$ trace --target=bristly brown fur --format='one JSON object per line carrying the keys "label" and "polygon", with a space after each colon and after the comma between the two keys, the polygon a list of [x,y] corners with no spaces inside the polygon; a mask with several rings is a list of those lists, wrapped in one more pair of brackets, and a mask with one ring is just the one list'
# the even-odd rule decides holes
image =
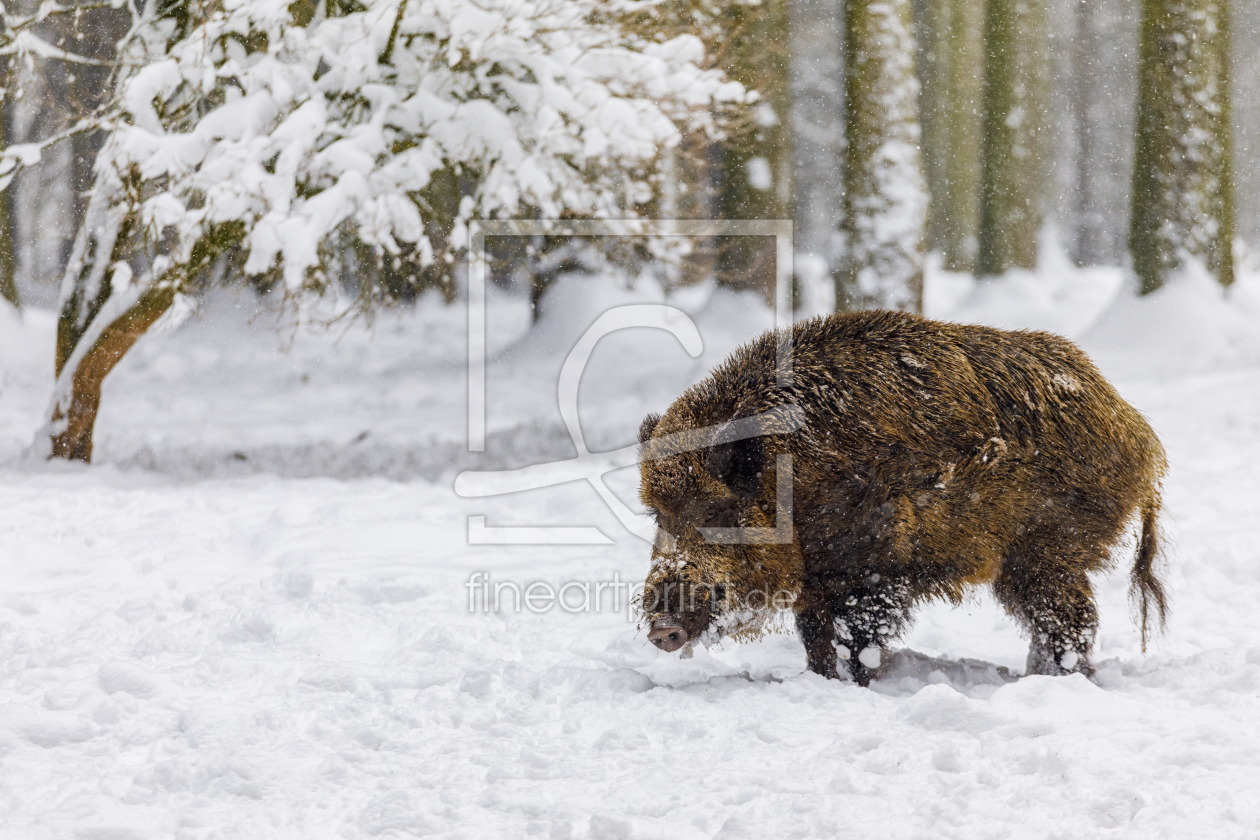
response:
{"label": "bristly brown fur", "polygon": [[[999,601],[1031,635],[1030,673],[1087,672],[1098,618],[1088,574],[1107,569],[1132,517],[1140,515],[1141,534],[1132,572],[1132,595],[1145,645],[1151,608],[1164,622],[1168,602],[1153,566],[1158,555],[1157,516],[1166,456],[1145,418],[1122,399],[1075,344],[1052,334],[941,323],[898,312],[862,312],[808,320],[792,327],[793,370],[790,386],[780,390],[775,377],[776,345],[787,333],[768,333],[738,350],[705,380],[686,391],[663,417],[648,416],[642,428],[641,499],[657,516],[660,531],[644,596],[646,616],[670,616],[694,638],[708,630],[755,637],[761,625],[746,599],[750,594],[789,591],[811,670],[835,677],[838,651],[859,683],[869,679],[875,654],[909,625],[915,606],[935,597],[958,603],[969,585],[991,584]],[[788,544],[729,545],[708,543],[698,527],[774,527],[776,475],[779,455],[791,455],[794,539]],[[756,438],[717,443],[712,427],[791,404],[802,409],[806,424],[798,430],[772,428]],[[665,437],[696,447],[684,452],[658,450]],[[701,592],[702,605],[668,598],[674,592]]]}

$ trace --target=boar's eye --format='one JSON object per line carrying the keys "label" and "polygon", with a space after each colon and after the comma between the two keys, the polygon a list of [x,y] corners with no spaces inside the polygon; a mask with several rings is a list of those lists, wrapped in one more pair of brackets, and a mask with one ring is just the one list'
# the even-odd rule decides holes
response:
{"label": "boar's eye", "polygon": [[705,460],[705,466],[710,473],[724,484],[737,496],[754,497],[759,493],[759,478],[761,474],[764,457],[761,441],[755,437],[716,445],[710,449]]}
{"label": "boar's eye", "polygon": [[737,503],[730,500],[718,501],[714,506],[706,510],[703,518],[705,527],[738,527],[740,523],[740,517]]}

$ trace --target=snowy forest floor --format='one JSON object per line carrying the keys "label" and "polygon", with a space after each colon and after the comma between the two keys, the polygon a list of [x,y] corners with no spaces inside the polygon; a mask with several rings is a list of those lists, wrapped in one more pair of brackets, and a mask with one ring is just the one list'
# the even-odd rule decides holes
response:
{"label": "snowy forest floor", "polygon": [[[793,634],[699,651],[687,661],[657,652],[606,590],[597,610],[469,611],[469,577],[481,571],[494,583],[643,581],[651,548],[626,531],[583,481],[489,499],[461,499],[452,489],[459,470],[512,467],[573,456],[556,404],[556,375],[568,350],[601,310],[621,303],[663,300],[659,290],[570,277],[549,294],[536,327],[520,299],[491,296],[487,455],[466,453],[465,307],[422,301],[416,309],[325,332],[279,330],[249,295],[216,295],[182,328],[143,340],[105,384],[94,467],[46,464],[28,455],[50,393],[54,319],[48,311],[0,312],[0,836],[18,838],[502,837],[585,838],[1007,837],[1260,838],[1260,284],[1250,277],[1224,302],[1208,285],[1188,280],[1146,301],[1118,299],[1119,273],[1060,268],[984,287],[936,273],[929,278],[929,314],[964,321],[1053,329],[1078,340],[1163,437],[1172,465],[1166,493],[1173,612],[1167,634],[1143,657],[1126,601],[1126,574],[1101,578],[1097,678],[1020,678],[1028,644],[983,590],[961,607],[929,606],[870,690],[804,673],[804,652]],[[628,445],[643,414],[661,409],[738,345],[772,323],[759,299],[701,286],[670,298],[695,318],[706,348],[692,360],[666,332],[624,331],[599,343],[581,385],[581,418],[593,451]],[[594,525],[612,540],[609,546],[469,545],[468,516],[485,515],[487,525]],[[612,474],[612,489],[635,508],[635,469]]]}

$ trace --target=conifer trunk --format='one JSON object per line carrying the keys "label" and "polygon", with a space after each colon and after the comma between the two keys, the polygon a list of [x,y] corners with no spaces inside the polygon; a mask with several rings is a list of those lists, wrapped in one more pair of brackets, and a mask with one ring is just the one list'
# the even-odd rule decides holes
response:
{"label": "conifer trunk", "polygon": [[844,195],[841,226],[845,250],[835,276],[837,309],[887,308],[918,312],[922,310],[922,265],[927,197],[919,145],[918,85],[914,64],[915,49],[911,28],[910,0],[850,0],[845,7],[845,137]]}
{"label": "conifer trunk", "polygon": [[[17,252],[11,208],[14,188],[12,183],[0,193],[0,297],[15,306],[19,306],[19,298],[16,283],[16,256]],[[10,80],[8,76],[9,64],[8,60],[0,59],[0,131],[0,150],[8,145],[7,129],[11,109],[8,92]]]}
{"label": "conifer trunk", "polygon": [[1199,260],[1224,287],[1233,284],[1234,272],[1232,249],[1235,222],[1234,213],[1229,68],[1229,18],[1226,0],[1143,0],[1139,36],[1139,88],[1129,248],[1143,295],[1161,288],[1187,258]]}
{"label": "conifer trunk", "polygon": [[[7,189],[0,193],[0,297],[16,307],[21,306],[16,283],[16,246],[13,235],[12,217],[10,211],[12,190]],[[0,146],[3,146],[3,137],[0,131]]]}
{"label": "conifer trunk", "polygon": [[980,139],[983,84],[983,40],[984,6],[982,0],[927,0],[921,27],[924,62],[920,107],[923,136],[924,167],[930,194],[927,228],[927,248],[941,253],[945,270],[970,273],[975,269],[979,207]]}
{"label": "conifer trunk", "polygon": [[985,72],[979,228],[976,271],[979,276],[998,276],[1013,268],[1034,269],[1037,261],[1037,238],[1041,224],[1045,173],[1043,131],[1047,107],[1046,18],[1042,0],[988,0],[985,23]]}
{"label": "conifer trunk", "polygon": [[[721,19],[724,42],[714,46],[720,68],[731,78],[758,92],[760,100],[751,110],[751,120],[732,131],[718,147],[719,158],[716,197],[719,219],[791,219],[793,157],[790,126],[791,98],[791,41],[788,0],[766,0],[760,3],[727,3]],[[726,285],[760,290],[767,300],[773,300],[776,274],[773,240],[767,237],[716,236],[718,278]]]}

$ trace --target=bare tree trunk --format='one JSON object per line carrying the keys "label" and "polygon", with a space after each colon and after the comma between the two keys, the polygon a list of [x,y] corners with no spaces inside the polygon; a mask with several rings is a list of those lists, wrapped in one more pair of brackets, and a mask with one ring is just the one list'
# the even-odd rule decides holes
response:
{"label": "bare tree trunk", "polygon": [[844,110],[846,137],[842,229],[845,252],[835,276],[837,309],[887,308],[918,312],[922,310],[923,254],[927,197],[919,145],[918,85],[914,63],[915,52],[909,0],[851,0],[845,5],[846,61]]}
{"label": "bare tree trunk", "polygon": [[924,164],[931,197],[928,214],[927,237],[928,248],[941,252],[945,270],[971,273],[975,266],[979,209],[980,143],[984,54],[983,36],[984,4],[981,0],[925,0],[920,30],[923,44],[922,90],[920,97]]}
{"label": "bare tree trunk", "polygon": [[1144,0],[1139,38],[1139,96],[1133,181],[1130,250],[1143,295],[1159,289],[1189,258],[1198,260],[1225,287],[1234,281],[1233,253],[1234,218],[1229,63],[1229,18],[1226,0]]}
{"label": "bare tree trunk", "polygon": [[[7,301],[15,307],[20,307],[20,302],[16,282],[15,244],[13,235],[10,210],[10,191],[6,189],[0,196],[0,297]],[[0,136],[0,143],[4,140]]]}
{"label": "bare tree trunk", "polygon": [[[16,281],[16,258],[17,252],[11,208],[14,189],[12,183],[0,193],[0,297],[8,301],[16,307],[20,305]],[[9,91],[11,81],[9,77],[9,61],[0,59],[0,149],[7,147],[8,125],[11,110]]]}
{"label": "bare tree trunk", "polygon": [[[791,60],[788,0],[767,0],[758,4],[727,3],[721,16],[722,32],[726,40],[716,51],[718,66],[732,78],[760,94],[760,101],[752,110],[751,120],[734,128],[718,146],[717,197],[719,219],[784,219],[791,217],[793,165],[791,124]],[[765,237],[723,236],[715,238],[718,280],[728,286],[759,290],[767,300],[773,300],[776,275],[773,241]]]}
{"label": "bare tree trunk", "polygon": [[[130,309],[106,328],[91,348],[80,360],[74,369],[70,402],[64,414],[59,406],[52,415],[53,427],[61,429],[53,434],[51,456],[90,463],[93,446],[93,430],[99,408],[102,382],[123,356],[170,306],[176,293],[170,288],[157,288],[149,291]],[[65,343],[61,340],[65,332],[73,330],[72,317],[63,312],[59,323],[57,371],[58,377],[67,360],[61,356]]]}
{"label": "bare tree trunk", "polygon": [[1046,110],[1046,18],[1043,0],[988,0],[985,28],[986,53],[980,222],[976,273],[981,276],[998,276],[1013,268],[1032,269],[1036,267],[1038,235],[1042,219],[1045,179],[1043,130]]}
{"label": "bare tree trunk", "polygon": [[51,457],[90,461],[93,447],[93,433],[104,379],[147,330],[171,307],[180,289],[210,270],[229,270],[244,235],[244,225],[236,220],[212,227],[191,247],[191,259],[177,270],[156,278],[151,272],[152,262],[145,248],[147,232],[142,230],[125,183],[110,179],[98,170],[98,180],[91,195],[85,221],[66,272],[64,297],[58,322],[55,350],[57,397],[50,420]]}

